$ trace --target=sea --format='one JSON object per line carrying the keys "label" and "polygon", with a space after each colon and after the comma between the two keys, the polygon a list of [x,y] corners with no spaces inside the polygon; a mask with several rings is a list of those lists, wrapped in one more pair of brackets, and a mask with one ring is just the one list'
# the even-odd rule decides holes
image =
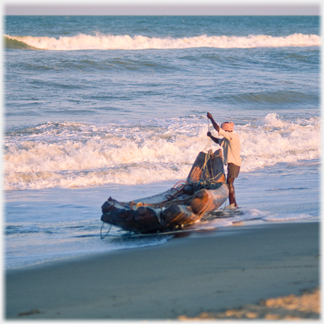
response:
{"label": "sea", "polygon": [[205,135],[209,131],[218,136],[205,115],[210,112],[217,123],[232,120],[241,142],[242,165],[239,176],[235,181],[236,200],[240,208],[238,213],[227,213],[228,202],[221,206],[218,214],[190,227],[202,235],[227,227],[288,222],[320,222],[321,115],[320,102],[320,16],[86,16],[3,16],[3,57],[3,216],[4,268],[8,270],[46,264],[88,255],[167,244],[172,239],[182,239],[171,234],[135,235],[101,222],[101,206],[110,197],[124,202],[160,193],[185,180],[199,152],[220,148]]}

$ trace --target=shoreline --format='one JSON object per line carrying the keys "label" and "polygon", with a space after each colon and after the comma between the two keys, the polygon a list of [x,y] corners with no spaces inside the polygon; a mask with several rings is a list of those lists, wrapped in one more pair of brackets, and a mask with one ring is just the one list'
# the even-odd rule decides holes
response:
{"label": "shoreline", "polygon": [[277,223],[258,226],[254,225],[235,226],[223,228],[216,231],[190,234],[175,238],[161,245],[136,249],[114,251],[36,266],[5,271],[5,318],[15,319],[91,319],[96,318],[150,320],[177,319],[182,316],[195,317],[204,312],[219,312],[225,309],[234,308],[268,299],[294,294],[299,295],[305,290],[311,290],[319,287],[319,222],[306,223]]}

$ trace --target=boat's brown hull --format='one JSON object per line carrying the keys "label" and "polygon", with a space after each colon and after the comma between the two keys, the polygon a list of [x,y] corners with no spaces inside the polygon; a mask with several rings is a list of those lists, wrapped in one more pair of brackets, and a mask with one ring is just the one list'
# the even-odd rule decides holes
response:
{"label": "boat's brown hull", "polygon": [[227,185],[225,183],[225,179],[221,149],[213,153],[209,152],[208,155],[200,151],[185,183],[179,186],[157,195],[124,203],[116,201],[110,197],[102,206],[102,221],[121,228],[125,230],[140,233],[147,233],[160,231],[171,230],[195,223],[205,214],[219,208],[226,200],[229,193]]}
{"label": "boat's brown hull", "polygon": [[156,205],[152,206],[141,206],[137,208],[135,206],[123,205],[113,200],[107,200],[102,207],[103,214],[101,220],[112,225],[122,228],[122,229],[139,233],[147,233],[160,231],[171,230],[195,223],[206,213],[213,211],[220,207],[226,200],[228,196],[228,188],[226,184],[222,184],[218,189],[212,190],[203,189],[196,192],[191,199],[186,199],[186,203],[176,203],[165,206],[157,207]]}

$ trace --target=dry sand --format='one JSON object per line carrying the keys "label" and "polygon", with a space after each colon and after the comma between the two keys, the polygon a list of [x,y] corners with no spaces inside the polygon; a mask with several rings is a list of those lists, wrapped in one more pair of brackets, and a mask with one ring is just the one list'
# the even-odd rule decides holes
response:
{"label": "dry sand", "polygon": [[183,321],[190,320],[196,320],[200,321],[204,320],[227,319],[255,319],[278,320],[290,320],[313,319],[320,319],[320,292],[318,288],[310,292],[305,292],[300,296],[292,295],[264,300],[261,301],[257,304],[248,304],[236,309],[229,309],[222,312],[215,313],[211,312],[202,312],[199,316],[192,318],[185,316],[179,316],[178,319]]}
{"label": "dry sand", "polygon": [[[15,319],[119,319],[128,320],[201,319],[208,316],[220,317],[228,310],[239,311],[241,307],[264,306],[272,299],[293,294],[299,297],[305,290],[310,291],[319,287],[319,223],[273,224],[229,227],[213,232],[198,233],[173,239],[163,245],[108,253],[35,267],[7,271],[5,278],[5,317]],[[258,318],[266,318],[266,313],[254,311]],[[295,309],[301,317],[304,306],[300,305]]]}

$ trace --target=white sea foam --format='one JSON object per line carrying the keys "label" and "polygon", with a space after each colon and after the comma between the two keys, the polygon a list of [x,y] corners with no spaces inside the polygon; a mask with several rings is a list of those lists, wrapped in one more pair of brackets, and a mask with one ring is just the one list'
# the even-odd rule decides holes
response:
{"label": "white sea foam", "polygon": [[285,213],[281,214],[270,215],[268,216],[263,218],[264,221],[269,222],[278,222],[297,221],[314,219],[318,219],[318,216],[314,216],[307,214],[286,213]]}
{"label": "white sea foam", "polygon": [[195,37],[173,38],[168,37],[164,38],[148,37],[139,35],[132,37],[128,35],[103,35],[99,33],[95,35],[89,35],[81,34],[70,37],[66,37],[62,36],[58,38],[50,37],[17,36],[5,35],[8,39],[16,40],[38,49],[51,50],[88,50],[92,49],[105,50],[120,49],[125,50],[160,49],[178,49],[202,47],[225,48],[246,48],[269,47],[311,46],[321,46],[321,40],[319,35],[307,35],[298,33],[281,37],[277,37],[265,35],[233,36],[211,36],[203,35]]}
{"label": "white sea foam", "polygon": [[254,171],[256,168],[274,164],[280,162],[295,162],[299,160],[311,160],[320,157],[320,118],[312,118],[308,120],[297,120],[296,122],[284,121],[279,118],[277,114],[273,113],[267,115],[265,119],[259,121],[258,125],[246,125],[240,128],[240,132],[243,160],[242,171]]}
{"label": "white sea foam", "polygon": [[[174,119],[154,124],[153,120],[147,126],[137,125],[113,125],[103,126],[72,123],[48,123],[18,132],[8,133],[5,139],[6,151],[4,158],[5,164],[5,190],[28,189],[37,189],[53,187],[71,188],[97,186],[111,183],[122,184],[145,184],[168,180],[185,180],[199,151],[219,148],[206,136],[207,128],[207,121],[197,118]],[[236,125],[236,132],[240,135],[242,151],[241,150],[242,161],[241,172],[251,172],[279,162],[295,163],[299,160],[310,160],[320,158],[320,118],[301,119],[294,121],[285,121],[275,114],[270,114],[252,124]]]}

